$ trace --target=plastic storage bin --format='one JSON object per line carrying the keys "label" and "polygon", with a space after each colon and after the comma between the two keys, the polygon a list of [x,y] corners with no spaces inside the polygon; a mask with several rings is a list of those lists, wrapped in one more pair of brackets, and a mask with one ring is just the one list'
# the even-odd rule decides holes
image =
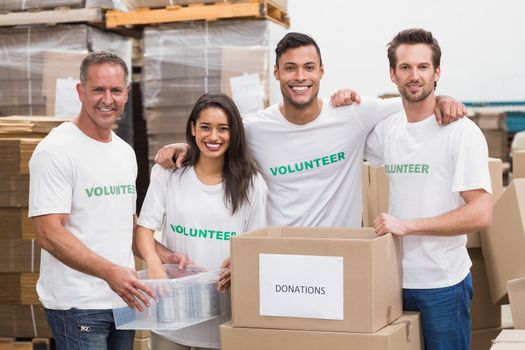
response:
{"label": "plastic storage bin", "polygon": [[117,329],[141,329],[174,330],[183,328],[225,315],[227,311],[227,294],[217,291],[217,280],[223,270],[204,272],[197,267],[189,266],[184,270],[179,270],[177,265],[164,265],[169,279],[147,279],[147,270],[139,270],[139,276],[144,284],[153,290],[155,294],[155,299],[150,299],[150,306],[142,311],[135,310],[128,307],[113,309],[113,313]]}

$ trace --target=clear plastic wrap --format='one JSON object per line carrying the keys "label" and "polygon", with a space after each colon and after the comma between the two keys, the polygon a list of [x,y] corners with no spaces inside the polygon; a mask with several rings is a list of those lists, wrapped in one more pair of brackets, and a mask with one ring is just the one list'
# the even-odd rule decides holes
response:
{"label": "clear plastic wrap", "polygon": [[57,115],[61,116],[72,115],[67,105],[67,98],[68,94],[74,101],[74,84],[79,78],[79,68],[82,60],[90,51],[106,50],[114,52],[123,58],[131,68],[131,40],[115,34],[104,32],[86,25],[61,25],[52,27],[46,26],[41,26],[10,28],[0,28],[0,116],[11,115]]}
{"label": "clear plastic wrap", "polygon": [[[285,34],[285,28],[271,21],[255,19],[251,20],[236,20],[209,22],[200,21],[184,22],[146,28],[144,34],[143,100],[148,127],[150,160],[161,146],[166,143],[185,140],[184,126],[194,103],[204,92],[222,92],[231,96],[237,104],[242,114],[267,106],[275,101],[275,91],[280,96],[277,83],[273,80],[274,50],[277,41]],[[248,79],[251,85],[243,91],[248,93],[242,96],[231,91],[239,91],[243,83],[242,79]]]}
{"label": "clear plastic wrap", "polygon": [[41,10],[52,9],[62,7],[76,8],[87,7],[121,8],[121,0],[44,0],[0,0],[0,11],[14,11],[37,10]]}

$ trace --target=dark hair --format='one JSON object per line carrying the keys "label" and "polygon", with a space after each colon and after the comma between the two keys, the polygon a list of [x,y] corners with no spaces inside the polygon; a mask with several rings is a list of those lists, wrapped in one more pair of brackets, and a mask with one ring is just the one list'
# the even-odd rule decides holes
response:
{"label": "dark hair", "polygon": [[288,49],[301,47],[306,46],[314,46],[318,54],[320,62],[320,66],[322,66],[322,62],[321,53],[319,47],[313,38],[308,35],[302,33],[296,32],[290,32],[285,35],[279,42],[276,47],[275,51],[276,55],[276,66],[278,67],[280,57],[285,53]]}
{"label": "dark hair", "polygon": [[129,74],[127,66],[123,59],[117,55],[110,52],[104,51],[99,51],[88,54],[83,60],[80,67],[80,81],[82,85],[85,85],[87,78],[88,70],[90,66],[94,65],[98,65],[102,64],[107,63],[113,64],[121,66],[124,73],[126,85],[128,81],[128,74]]}
{"label": "dark hair", "polygon": [[410,29],[407,29],[400,32],[387,44],[388,49],[387,52],[390,68],[395,70],[397,62],[396,51],[399,46],[403,44],[413,45],[416,44],[425,44],[431,47],[432,53],[432,62],[435,69],[440,67],[441,50],[437,40],[433,37],[431,32],[425,30],[420,28],[414,28]]}
{"label": "dark hair", "polygon": [[250,156],[247,148],[243,124],[239,111],[232,99],[226,95],[221,93],[206,93],[199,98],[195,104],[190,114],[186,127],[186,138],[190,148],[189,154],[184,164],[187,166],[193,166],[197,164],[200,155],[200,151],[192,134],[192,126],[196,126],[197,121],[203,111],[209,108],[217,108],[222,110],[227,116],[230,136],[229,146],[225,153],[224,165],[222,171],[225,201],[226,206],[231,205],[232,215],[244,204],[248,202],[248,194],[249,190],[252,185],[257,172],[256,166]]}

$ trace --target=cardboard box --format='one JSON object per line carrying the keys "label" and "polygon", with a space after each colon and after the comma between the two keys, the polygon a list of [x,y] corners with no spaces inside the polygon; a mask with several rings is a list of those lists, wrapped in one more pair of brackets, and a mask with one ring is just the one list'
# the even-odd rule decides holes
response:
{"label": "cardboard box", "polygon": [[[389,206],[389,186],[388,177],[383,167],[373,167],[366,161],[363,166],[363,227],[373,227],[373,222],[378,215],[384,212],[388,212]],[[502,160],[497,158],[489,158],[489,169],[494,203],[503,192],[503,179]],[[477,248],[481,247],[480,232],[475,232],[467,235],[467,248]]]}
{"label": "cardboard box", "polygon": [[525,259],[523,258],[525,250],[525,179],[515,179],[494,205],[493,223],[489,229],[481,235],[482,250],[486,262],[487,272],[492,302],[495,303],[507,303],[507,281],[513,279],[525,276]]}
{"label": "cardboard box", "polygon": [[61,51],[43,51],[43,83],[42,92],[45,97],[46,95],[46,115],[55,115],[55,106],[57,83],[57,79],[71,79],[75,81],[79,81],[79,71],[82,60],[87,56],[87,52]]}
{"label": "cardboard box", "polygon": [[489,349],[494,350],[521,350],[525,349],[525,330],[502,330],[502,331],[493,342],[495,344]]}
{"label": "cardboard box", "polygon": [[238,350],[242,349],[259,350],[317,350],[321,349],[340,350],[418,350],[423,349],[419,313],[406,313],[393,323],[372,334],[336,332],[328,332],[293,330],[284,330],[253,328],[242,328],[232,327],[231,321],[220,326],[221,350]]}
{"label": "cardboard box", "polygon": [[471,305],[471,329],[481,329],[492,328],[501,326],[501,306],[497,305],[492,305],[486,272],[486,269],[481,250],[480,248],[467,249],[472,263],[471,271],[473,282],[474,293]]}
{"label": "cardboard box", "polygon": [[515,329],[525,329],[525,278],[518,278],[507,282],[507,286],[508,292],[512,315],[513,324]]}
{"label": "cardboard box", "polygon": [[31,219],[28,216],[28,208],[0,207],[0,216],[3,220],[0,220],[0,231],[3,239],[15,239],[19,238],[29,240],[36,239]]}
{"label": "cardboard box", "polygon": [[134,338],[133,350],[148,350],[150,349],[149,338],[136,338],[138,337]]}
{"label": "cardboard box", "polygon": [[494,328],[475,330],[471,330],[471,350],[491,350],[492,342],[504,328],[498,327]]}
{"label": "cardboard box", "polygon": [[514,151],[512,157],[513,155],[513,177],[514,179],[519,178],[525,178],[525,151]]}
{"label": "cardboard box", "polygon": [[388,177],[383,166],[379,167],[373,167],[367,162],[364,163],[363,178],[363,195],[365,198],[363,204],[363,227],[373,227],[373,222],[378,215],[382,213],[388,213],[389,207],[389,182]]}
{"label": "cardboard box", "polygon": [[39,271],[41,249],[36,242],[31,240],[11,239],[6,239],[0,238],[0,252],[3,252],[0,256],[0,273],[27,272],[35,272]]}
{"label": "cardboard box", "polygon": [[378,237],[371,228],[356,229],[340,228],[311,228],[272,227],[233,237],[231,241],[232,273],[232,319],[234,327],[248,327],[373,333],[402,315],[402,279],[400,242],[390,234]]}

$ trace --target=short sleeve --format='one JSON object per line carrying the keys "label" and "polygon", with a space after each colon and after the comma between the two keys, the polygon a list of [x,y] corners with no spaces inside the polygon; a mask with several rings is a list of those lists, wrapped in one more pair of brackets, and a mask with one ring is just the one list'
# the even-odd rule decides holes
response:
{"label": "short sleeve", "polygon": [[163,169],[160,165],[155,165],[152,169],[150,178],[150,182],[141,210],[139,217],[138,224],[139,225],[152,230],[161,230],[166,211],[166,204],[169,188],[169,179],[173,172],[173,170],[167,169]]}
{"label": "short sleeve", "polygon": [[45,150],[38,150],[38,147],[31,157],[29,164],[30,174],[29,199],[29,217],[51,214],[69,214],[71,209],[73,190],[73,179],[71,166],[64,155],[55,154]]}
{"label": "short sleeve", "polygon": [[383,138],[381,135],[381,130],[380,126],[376,126],[370,133],[367,138],[366,142],[365,153],[365,159],[373,165],[376,166],[381,166],[384,162],[384,151]]}
{"label": "short sleeve", "polygon": [[451,146],[451,152],[455,167],[452,188],[452,192],[458,192],[479,189],[484,189],[487,193],[492,193],[490,173],[488,166],[488,149],[486,141],[480,129],[473,123],[469,119],[461,122],[465,125],[455,134]]}
{"label": "short sleeve", "polygon": [[362,102],[354,107],[359,120],[364,129],[369,133],[378,123],[392,115],[400,112],[404,109],[400,98],[392,98],[384,99],[369,97],[363,97]]}

